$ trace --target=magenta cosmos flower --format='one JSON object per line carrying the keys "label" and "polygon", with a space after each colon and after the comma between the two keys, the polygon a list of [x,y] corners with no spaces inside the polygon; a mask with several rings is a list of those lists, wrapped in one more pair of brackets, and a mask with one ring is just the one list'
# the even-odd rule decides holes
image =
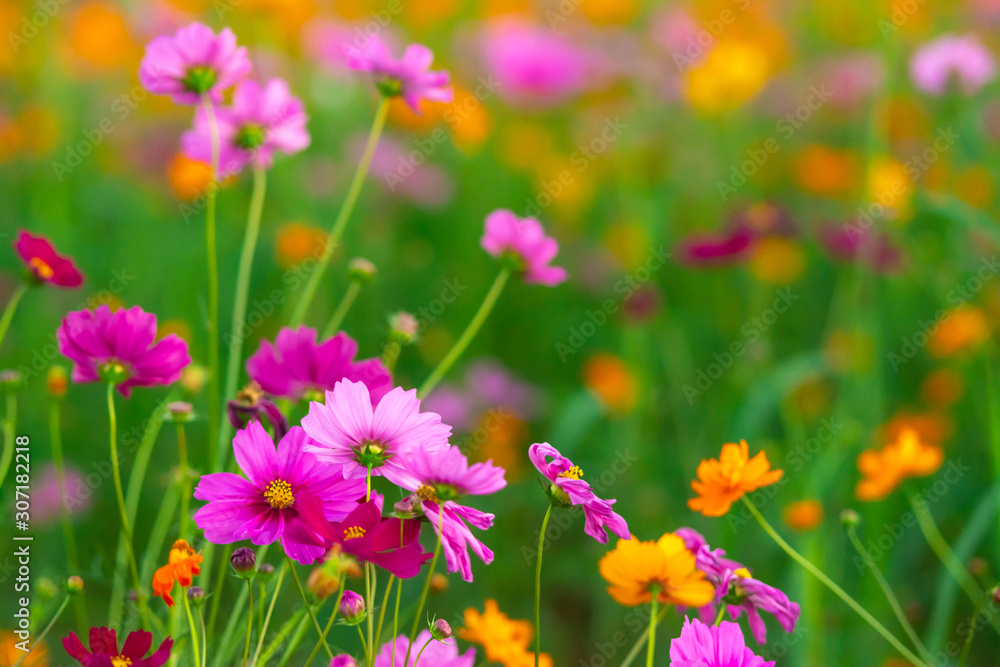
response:
{"label": "magenta cosmos flower", "polygon": [[152,655],[145,657],[152,645],[152,633],[141,630],[133,631],[127,637],[119,652],[116,631],[105,627],[92,627],[89,632],[89,651],[84,646],[75,632],[71,632],[68,637],[62,638],[62,644],[69,655],[86,667],[118,667],[123,664],[133,667],[159,667],[168,661],[174,640],[168,637]]}
{"label": "magenta cosmos flower", "polygon": [[422,565],[433,555],[425,552],[419,542],[420,522],[414,519],[384,518],[382,514],[382,497],[376,494],[371,500],[359,504],[341,521],[330,522],[325,518],[320,505],[313,497],[304,498],[300,504],[300,518],[290,524],[289,532],[298,541],[316,540],[322,553],[337,546],[342,552],[355,556],[359,561],[372,563],[403,579],[408,579],[417,575]]}
{"label": "magenta cosmos flower", "polygon": [[[248,163],[257,168],[271,168],[275,151],[291,154],[301,151],[310,144],[311,139],[306,127],[308,118],[302,102],[291,94],[288,85],[284,80],[275,78],[262,85],[252,80],[241,81],[234,92],[231,106],[218,108],[216,112],[220,146],[219,159],[219,173],[226,175],[236,174]],[[212,136],[208,112],[202,107],[195,115],[194,128],[182,135],[182,152],[191,159],[207,163],[212,159]]]}
{"label": "magenta cosmos flower", "polygon": [[83,275],[77,268],[71,258],[58,254],[51,243],[44,236],[35,236],[24,230],[20,230],[14,245],[16,251],[20,256],[34,282],[44,283],[66,288],[79,288],[83,281]]}
{"label": "magenta cosmos flower", "polygon": [[313,441],[305,448],[322,461],[343,466],[344,476],[350,478],[366,477],[370,468],[372,475],[383,476],[396,485],[407,488],[416,482],[403,460],[419,451],[441,451],[447,447],[452,428],[441,422],[439,414],[420,411],[420,403],[415,390],[406,391],[399,387],[394,388],[373,405],[369,390],[364,383],[342,380],[326,393],[326,403],[310,402],[309,414],[302,420],[302,426]]}
{"label": "magenta cosmos flower", "polygon": [[925,92],[938,96],[945,94],[951,82],[957,83],[961,91],[966,94],[973,94],[996,77],[996,63],[990,51],[973,35],[953,35],[949,34],[923,45],[914,55],[910,64],[910,73],[915,85]]}
{"label": "magenta cosmos flower", "polygon": [[776,662],[764,660],[747,647],[740,626],[731,622],[723,622],[717,627],[705,624],[698,620],[690,621],[686,619],[680,637],[672,640],[670,650],[670,667],[773,667]]}
{"label": "magenta cosmos flower", "polygon": [[631,539],[631,535],[624,519],[612,510],[615,499],[603,500],[595,495],[589,483],[583,480],[582,470],[548,443],[532,444],[529,450],[529,458],[538,470],[549,481],[550,485],[546,492],[553,504],[564,507],[576,505],[581,506],[585,515],[585,532],[603,545],[609,540],[605,527],[622,539]]}
{"label": "magenta cosmos flower", "polygon": [[494,257],[509,257],[514,259],[523,271],[524,282],[554,286],[564,282],[568,277],[565,268],[549,266],[560,248],[554,238],[546,236],[543,228],[538,220],[533,218],[519,218],[512,211],[502,209],[491,212],[486,218],[484,235],[481,240],[481,247]]}
{"label": "magenta cosmos flower", "polygon": [[494,493],[505,487],[504,469],[493,465],[491,461],[469,465],[466,457],[458,447],[450,446],[442,451],[416,451],[407,457],[407,465],[415,482],[403,487],[415,492],[411,502],[419,503],[426,518],[440,536],[449,572],[461,572],[464,581],[473,581],[469,548],[486,564],[492,563],[494,553],[474,536],[466,522],[481,530],[491,528],[495,516],[455,502],[467,495],[486,495]]}
{"label": "magenta cosmos flower", "polygon": [[297,329],[282,328],[274,342],[262,341],[257,351],[246,362],[248,376],[269,394],[295,401],[303,399],[321,401],[326,391],[333,389],[337,382],[345,379],[364,383],[368,388],[372,402],[376,404],[392,387],[391,374],[380,359],[354,361],[358,348],[358,344],[343,331],[332,337],[317,343],[317,330],[302,326]]}
{"label": "magenta cosmos flower", "polygon": [[378,90],[386,97],[400,96],[415,113],[420,114],[420,101],[425,100],[450,103],[453,99],[453,91],[450,85],[450,74],[446,71],[429,71],[434,56],[430,49],[420,44],[411,44],[406,47],[402,59],[393,59],[385,43],[376,36],[370,36],[361,48],[347,47],[347,64],[354,70],[373,73]]}
{"label": "magenta cosmos flower", "polygon": [[716,586],[715,601],[699,610],[700,615],[707,623],[716,617],[716,604],[726,604],[728,613],[736,620],[746,611],[748,623],[758,644],[766,643],[766,626],[760,614],[761,610],[773,614],[786,632],[793,632],[800,614],[800,606],[792,601],[780,590],[753,578],[750,573],[742,564],[725,558],[725,551],[721,549],[712,550],[702,535],[690,528],[681,528],[675,532],[684,540],[686,548],[695,555],[697,568]]}
{"label": "magenta cosmos flower", "polygon": [[818,240],[830,256],[837,260],[845,262],[863,262],[876,272],[889,273],[901,270],[904,263],[904,255],[902,250],[894,245],[888,234],[875,232],[862,226],[864,221],[856,220],[843,225],[832,223],[821,226],[817,231]]}
{"label": "magenta cosmos flower", "polygon": [[198,23],[193,23],[181,28],[172,36],[161,36],[154,39],[148,44],[139,68],[139,79],[143,86],[154,94],[169,95],[176,104],[197,105],[206,95],[215,102],[222,101],[222,91],[234,85],[250,73],[251,65],[245,47],[237,47],[236,37],[229,28],[224,28],[217,36],[208,26]]}
{"label": "magenta cosmos flower", "polygon": [[125,397],[130,396],[132,386],[168,385],[178,380],[182,370],[191,362],[186,341],[173,334],[155,342],[157,327],[156,316],[137,307],[112,311],[108,305],[101,305],[96,310],[70,312],[56,331],[60,352],[73,361],[72,378],[74,382],[83,383],[102,381],[114,383]]}
{"label": "magenta cosmos flower", "polygon": [[195,499],[209,501],[193,515],[196,525],[205,532],[205,538],[216,544],[228,544],[247,539],[258,545],[270,544],[280,539],[287,554],[300,563],[308,564],[325,554],[325,549],[311,540],[296,539],[295,534],[285,529],[299,516],[301,504],[306,496],[318,505],[319,513],[328,520],[340,520],[347,516],[365,494],[365,480],[349,479],[345,480],[338,467],[322,464],[305,451],[306,433],[299,427],[291,428],[276,448],[260,422],[252,422],[247,428],[238,432],[233,441],[235,459],[246,476],[223,472],[203,475],[194,492]]}
{"label": "magenta cosmos flower", "polygon": [[[406,664],[406,656],[410,646],[409,640],[405,635],[401,635],[392,642],[384,644],[375,658],[374,667],[412,667],[417,664],[416,659],[420,654],[420,664],[437,667],[474,667],[476,654],[475,650],[471,648],[461,655],[454,638],[443,641],[432,640],[431,633],[427,630],[423,630],[415,639],[411,653],[411,662]],[[421,648],[426,644],[426,648],[420,653]],[[395,661],[392,660],[395,653]]]}

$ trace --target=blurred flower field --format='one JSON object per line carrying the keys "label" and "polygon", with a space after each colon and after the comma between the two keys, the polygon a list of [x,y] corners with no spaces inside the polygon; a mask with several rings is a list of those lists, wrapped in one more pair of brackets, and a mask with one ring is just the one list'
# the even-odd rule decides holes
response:
{"label": "blurred flower field", "polygon": [[704,0],[689,3],[630,0],[0,0],[0,380],[3,448],[0,452],[0,666],[311,665],[397,667],[809,666],[986,667],[998,664],[1000,637],[1000,292],[999,2]]}

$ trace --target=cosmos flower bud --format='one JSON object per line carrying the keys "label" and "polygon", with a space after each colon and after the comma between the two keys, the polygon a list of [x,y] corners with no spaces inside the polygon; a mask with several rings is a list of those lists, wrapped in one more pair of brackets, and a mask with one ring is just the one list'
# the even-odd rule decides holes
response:
{"label": "cosmos flower bud", "polygon": [[204,589],[198,586],[193,586],[188,588],[186,594],[189,601],[193,606],[198,606],[204,603],[205,597],[205,593]]}
{"label": "cosmos flower bud", "polygon": [[344,591],[339,607],[339,614],[346,623],[350,625],[356,625],[362,622],[366,617],[366,611],[364,599],[358,594],[352,591]]}
{"label": "cosmos flower bud", "polygon": [[352,656],[345,654],[341,654],[333,658],[330,664],[330,667],[358,667],[358,664]]}
{"label": "cosmos flower bud", "polygon": [[269,581],[273,576],[275,567],[273,565],[266,563],[261,563],[257,568],[257,578],[262,581],[265,582]]}
{"label": "cosmos flower bud", "polygon": [[443,641],[452,637],[452,629],[446,620],[440,618],[433,621],[430,625],[430,632],[434,640]]}
{"label": "cosmos flower bud", "polygon": [[377,273],[377,269],[375,265],[367,259],[361,258],[353,258],[348,265],[348,277],[352,280],[362,284],[369,284],[374,278]]}
{"label": "cosmos flower bud", "polygon": [[859,525],[860,521],[860,516],[854,509],[846,509],[841,512],[840,517],[842,525],[846,527],[853,527]]}
{"label": "cosmos flower bud", "polygon": [[191,420],[193,416],[193,407],[191,403],[180,401],[176,401],[168,404],[167,408],[171,415],[174,422],[179,423],[183,423]]}
{"label": "cosmos flower bud", "polygon": [[81,577],[74,575],[68,578],[66,582],[66,590],[68,594],[73,595],[81,593],[84,588],[84,581]]}
{"label": "cosmos flower bud", "polygon": [[406,311],[401,311],[390,316],[389,320],[390,330],[390,338],[395,341],[403,345],[408,345],[416,341],[420,328],[420,324],[416,317]]}
{"label": "cosmos flower bud", "polygon": [[1000,586],[995,586],[992,590],[992,599],[994,603],[1000,605]]}
{"label": "cosmos flower bud", "polygon": [[10,369],[6,369],[1,371],[0,372],[0,385],[7,391],[12,391],[18,388],[22,383],[22,374],[16,370]]}
{"label": "cosmos flower bud", "polygon": [[46,387],[49,394],[55,398],[61,398],[65,395],[68,388],[69,377],[65,367],[59,365],[55,365],[50,368],[47,376]]}
{"label": "cosmos flower bud", "polygon": [[309,593],[317,600],[324,600],[337,591],[340,585],[340,579],[332,569],[325,564],[323,566],[317,567],[312,570],[307,578],[306,587]]}
{"label": "cosmos flower bud", "polygon": [[397,517],[404,518],[409,518],[413,516],[417,507],[418,502],[412,494],[394,504],[394,512]]}
{"label": "cosmos flower bud", "polygon": [[230,558],[230,562],[237,575],[244,579],[248,579],[253,577],[255,569],[256,555],[254,551],[247,547],[240,547],[233,552]]}

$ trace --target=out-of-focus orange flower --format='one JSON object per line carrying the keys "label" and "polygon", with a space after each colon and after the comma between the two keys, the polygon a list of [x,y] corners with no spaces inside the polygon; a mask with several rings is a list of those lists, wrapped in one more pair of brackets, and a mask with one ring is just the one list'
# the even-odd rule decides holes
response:
{"label": "out-of-focus orange flower", "polygon": [[26,41],[27,39],[22,33],[24,29],[23,17],[21,11],[16,3],[5,0],[0,0],[0,34],[7,36],[8,44],[0,52],[0,72],[6,72],[13,71],[18,64],[19,60],[18,52],[23,45],[22,39]]}
{"label": "out-of-focus orange flower", "polygon": [[636,16],[638,7],[636,0],[589,0],[582,2],[579,6],[584,15],[592,22],[599,25],[620,25],[630,23]]}
{"label": "out-of-focus orange flower", "polygon": [[173,545],[170,551],[167,564],[157,569],[153,576],[152,585],[154,596],[162,597],[167,606],[173,606],[174,602],[171,594],[176,581],[182,588],[187,588],[192,584],[193,576],[200,574],[200,565],[203,560],[203,556],[195,551],[184,539],[178,539]]}
{"label": "out-of-focus orange flower", "polygon": [[954,309],[938,322],[938,328],[930,334],[927,345],[929,353],[937,357],[950,357],[977,346],[989,339],[991,332],[991,328],[985,313],[981,309],[965,304]]}
{"label": "out-of-focus orange flower", "polygon": [[212,180],[211,165],[190,159],[178,152],[170,161],[168,167],[168,176],[171,187],[176,197],[185,201],[190,201],[205,195]]}
{"label": "out-of-focus orange flower", "polygon": [[792,503],[786,506],[783,511],[783,517],[784,521],[791,529],[802,532],[814,530],[821,525],[824,517],[824,510],[822,504],[817,500],[810,499]]}
{"label": "out-of-focus orange flower", "polygon": [[[534,652],[528,649],[534,632],[532,623],[522,620],[512,620],[504,613],[500,611],[495,600],[487,599],[482,614],[476,608],[467,608],[464,613],[464,626],[457,631],[458,636],[467,641],[482,645],[488,661],[501,664],[505,667],[532,667],[534,663]],[[538,656],[540,665],[553,666],[553,661],[548,654],[543,653]]]}
{"label": "out-of-focus orange flower", "polygon": [[209,4],[209,0],[166,0],[169,4],[190,14],[199,14],[206,9]]}
{"label": "out-of-focus orange flower", "polygon": [[728,512],[734,502],[740,499],[744,494],[779,481],[784,473],[779,469],[772,470],[765,452],[762,451],[750,459],[748,444],[742,439],[739,444],[729,443],[723,445],[719,459],[705,459],[699,465],[697,471],[697,480],[692,481],[692,488],[699,496],[688,500],[688,505],[692,510],[700,512],[706,516],[722,516]]}
{"label": "out-of-focus orange flower", "polygon": [[853,150],[839,149],[818,144],[814,144],[809,146],[798,155],[793,164],[793,176],[798,184],[806,191],[813,194],[832,197],[849,195],[855,190],[858,184],[857,174],[861,171],[858,160]]}
{"label": "out-of-focus orange flower", "polygon": [[53,110],[39,105],[31,105],[22,109],[16,121],[20,129],[19,134],[23,141],[22,149],[36,156],[42,156],[51,152],[56,145],[60,135],[60,127],[58,117]]}
{"label": "out-of-focus orange flower", "polygon": [[4,629],[0,633],[0,667],[13,667],[17,662],[20,667],[49,667],[49,651],[43,639],[22,662],[18,662],[26,653],[16,646],[21,640],[13,632]]}
{"label": "out-of-focus orange flower", "polygon": [[785,285],[795,282],[801,275],[805,267],[805,256],[800,246],[794,240],[778,237],[769,237],[760,240],[755,246],[749,262],[749,272],[758,280],[765,283],[779,285]]}
{"label": "out-of-focus orange flower", "polygon": [[634,606],[652,602],[654,594],[659,603],[699,607],[706,605],[714,598],[715,587],[705,579],[705,574],[696,569],[695,556],[685,546],[683,539],[672,533],[667,533],[656,541],[640,541],[633,536],[630,540],[618,540],[615,549],[607,553],[599,562],[600,575],[609,583],[608,592],[615,601],[624,606]]}
{"label": "out-of-focus orange flower", "polygon": [[687,99],[695,109],[709,113],[716,113],[740,106],[757,95],[767,83],[770,71],[770,63],[766,52],[756,43],[749,41],[726,40],[720,42],[702,62],[689,68],[685,73],[684,91]]}
{"label": "out-of-focus orange flower", "polygon": [[[494,464],[505,469],[507,473],[506,477],[509,482],[513,482],[521,476],[524,466],[524,456],[527,428],[524,422],[507,412],[498,413],[491,411],[484,414],[471,440],[478,445],[471,458],[476,461],[492,460]],[[486,434],[486,440],[480,444],[475,434]]]}
{"label": "out-of-focus orange flower", "polygon": [[923,443],[916,430],[908,429],[902,432],[897,439],[879,450],[870,449],[862,453],[858,459],[858,467],[863,477],[856,487],[856,496],[863,501],[872,501],[886,498],[905,478],[931,475],[939,469],[943,461],[943,452],[940,447]]}
{"label": "out-of-focus orange flower", "polygon": [[79,7],[73,17],[71,25],[70,44],[73,55],[95,69],[111,69],[125,65],[138,54],[124,16],[114,4],[100,0],[90,0]]}
{"label": "out-of-focus orange flower", "polygon": [[440,126],[448,129],[456,146],[465,151],[471,151],[483,143],[488,137],[492,122],[491,117],[482,100],[473,92],[456,85],[454,89],[454,100],[450,103],[423,101],[421,105],[421,115],[416,114],[401,98],[393,98],[389,104],[389,122],[396,126],[406,128],[416,132],[425,133],[431,132]]}
{"label": "out-of-focus orange flower", "polygon": [[531,0],[481,0],[480,5],[480,14],[485,17],[491,17],[515,14],[531,15],[533,7]]}
{"label": "out-of-focus orange flower", "polygon": [[21,128],[15,119],[0,114],[0,161],[8,159],[18,153],[22,148],[24,141],[23,134]]}
{"label": "out-of-focus orange flower", "polygon": [[638,387],[635,378],[624,362],[616,356],[608,353],[599,353],[588,358],[584,365],[584,384],[592,392],[611,410],[618,413],[626,413],[635,408],[638,398]]}
{"label": "out-of-focus orange flower", "polygon": [[458,7],[458,0],[407,0],[403,4],[403,14],[409,25],[419,29],[428,28],[454,15]]}
{"label": "out-of-focus orange flower", "polygon": [[334,3],[334,10],[337,15],[345,19],[352,20],[357,20],[370,18],[372,13],[384,9],[384,6],[380,4],[379,0],[339,0]]}
{"label": "out-of-focus orange flower", "polygon": [[928,404],[938,407],[949,407],[958,401],[965,392],[965,382],[959,374],[949,369],[939,369],[927,374],[921,386],[921,395]]}
{"label": "out-of-focus orange flower", "polygon": [[923,442],[935,445],[940,445],[951,435],[953,428],[951,421],[943,414],[935,412],[920,413],[898,412],[887,423],[880,427],[877,434],[879,442],[885,444],[897,440],[904,431],[911,430],[915,431]]}
{"label": "out-of-focus orange flower", "polygon": [[283,268],[290,268],[298,265],[310,258],[317,257],[321,252],[327,241],[327,233],[321,229],[296,222],[292,222],[281,226],[278,231],[276,250],[278,264]]}
{"label": "out-of-focus orange flower", "polygon": [[880,204],[895,211],[898,218],[905,219],[911,215],[911,200],[913,193],[914,185],[904,165],[896,160],[886,157],[880,157],[873,160],[869,171],[867,196],[870,202]]}

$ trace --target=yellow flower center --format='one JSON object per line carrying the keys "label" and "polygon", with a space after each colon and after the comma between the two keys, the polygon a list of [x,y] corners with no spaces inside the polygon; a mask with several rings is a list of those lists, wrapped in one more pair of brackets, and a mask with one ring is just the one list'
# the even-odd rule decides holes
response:
{"label": "yellow flower center", "polygon": [[569,469],[563,472],[558,474],[558,477],[568,478],[572,479],[577,480],[581,479],[583,475],[582,469],[578,466],[574,466]]}
{"label": "yellow flower center", "polygon": [[421,485],[416,492],[417,496],[422,500],[434,502],[438,502],[438,498],[437,493],[434,487],[427,485]]}
{"label": "yellow flower center", "polygon": [[365,529],[359,526],[352,526],[347,528],[343,530],[344,539],[354,539],[363,537],[366,533]]}
{"label": "yellow flower center", "polygon": [[271,481],[267,486],[264,493],[264,497],[272,508],[279,509],[283,509],[291,505],[294,500],[291,487],[288,482],[279,479]]}
{"label": "yellow flower center", "polygon": [[130,658],[121,655],[111,658],[112,666],[115,667],[129,667],[133,664]]}
{"label": "yellow flower center", "polygon": [[54,274],[53,269],[46,263],[38,257],[33,257],[29,262],[30,267],[39,278],[46,279],[51,278]]}
{"label": "yellow flower center", "polygon": [[734,574],[741,579],[746,578],[751,578],[751,573],[745,568],[740,568],[736,570],[735,569]]}

